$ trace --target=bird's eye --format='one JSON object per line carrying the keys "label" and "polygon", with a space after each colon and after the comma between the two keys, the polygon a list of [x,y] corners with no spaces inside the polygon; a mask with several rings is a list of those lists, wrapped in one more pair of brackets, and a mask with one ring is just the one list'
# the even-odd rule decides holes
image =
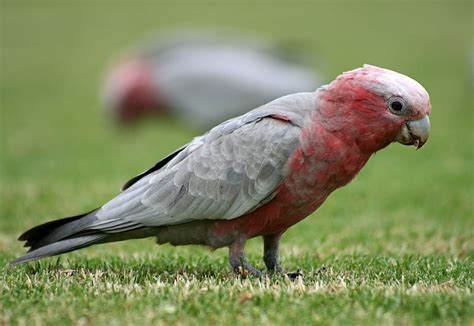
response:
{"label": "bird's eye", "polygon": [[388,107],[391,112],[398,115],[403,114],[406,112],[407,108],[407,106],[405,102],[402,98],[397,96],[392,96],[388,101]]}
{"label": "bird's eye", "polygon": [[391,103],[391,106],[392,110],[397,111],[401,111],[403,109],[403,105],[402,103],[398,101],[395,101]]}

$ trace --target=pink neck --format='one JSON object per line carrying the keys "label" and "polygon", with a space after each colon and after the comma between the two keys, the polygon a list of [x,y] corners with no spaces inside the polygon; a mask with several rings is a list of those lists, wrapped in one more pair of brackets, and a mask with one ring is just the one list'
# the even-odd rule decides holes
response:
{"label": "pink neck", "polygon": [[325,90],[319,91],[319,96],[317,101],[318,105],[312,118],[313,125],[320,126],[342,142],[349,146],[356,146],[362,154],[370,155],[379,150],[389,145],[396,136],[404,121],[396,121],[394,117],[388,114],[383,114],[386,106],[384,99],[379,95],[362,88],[358,88],[351,84],[347,84],[342,87],[330,87]]}

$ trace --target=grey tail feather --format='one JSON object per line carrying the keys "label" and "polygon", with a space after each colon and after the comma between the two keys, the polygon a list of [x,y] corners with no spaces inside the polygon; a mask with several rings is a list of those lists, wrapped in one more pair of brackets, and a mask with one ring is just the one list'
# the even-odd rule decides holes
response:
{"label": "grey tail feather", "polygon": [[32,251],[36,245],[43,240],[55,230],[63,226],[68,225],[72,222],[80,220],[89,215],[95,212],[97,209],[92,210],[92,211],[82,214],[74,216],[56,220],[51,221],[34,227],[28,230],[19,236],[18,241],[26,241],[25,247],[32,247]]}
{"label": "grey tail feather", "polygon": [[72,251],[90,246],[94,244],[126,240],[133,238],[143,238],[157,235],[155,229],[138,225],[123,227],[123,225],[118,224],[111,234],[104,228],[103,230],[90,228],[97,221],[96,210],[91,211],[91,212],[71,217],[61,219],[45,223],[37,226],[23,233],[19,238],[20,241],[26,241],[25,246],[30,248],[27,254],[11,261],[10,264],[14,265]]}
{"label": "grey tail feather", "polygon": [[99,234],[93,234],[81,236],[75,238],[71,238],[58,241],[41,247],[32,251],[30,251],[26,254],[22,256],[11,261],[10,262],[11,265],[15,265],[31,261],[72,251],[82,248],[87,247],[102,240],[107,237],[107,234],[103,233]]}
{"label": "grey tail feather", "polygon": [[89,246],[105,238],[107,234],[100,232],[89,232],[87,235],[83,230],[98,218],[94,214],[96,210],[92,210],[91,212],[48,222],[32,228],[21,235],[17,240],[26,241],[25,246],[30,248],[27,254],[10,262],[12,264],[17,264],[28,261],[42,258],[67,252]]}

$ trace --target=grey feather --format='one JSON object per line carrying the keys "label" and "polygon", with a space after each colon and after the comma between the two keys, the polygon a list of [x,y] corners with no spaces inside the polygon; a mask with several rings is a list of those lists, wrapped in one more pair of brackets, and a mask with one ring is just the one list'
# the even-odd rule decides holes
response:
{"label": "grey feather", "polygon": [[88,246],[101,240],[107,236],[105,235],[96,234],[94,235],[86,235],[81,237],[63,240],[52,243],[41,247],[35,250],[31,251],[24,255],[18,258],[10,261],[10,265],[14,265],[55,255],[71,251]]}
{"label": "grey feather", "polygon": [[[122,193],[101,208],[97,213],[98,220],[113,220],[119,218],[146,227],[181,224],[194,220],[217,219],[233,219],[252,211],[273,198],[276,189],[287,173],[285,168],[288,158],[298,145],[301,130],[314,108],[314,93],[303,93],[284,97],[241,116],[222,123],[204,135],[196,138],[177,153],[157,170],[145,175]],[[286,122],[278,119],[285,116]]]}

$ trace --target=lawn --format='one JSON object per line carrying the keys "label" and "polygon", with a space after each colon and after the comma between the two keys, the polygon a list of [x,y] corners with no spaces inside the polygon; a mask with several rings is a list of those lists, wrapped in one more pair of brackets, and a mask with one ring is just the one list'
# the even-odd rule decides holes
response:
{"label": "lawn", "polygon": [[[179,1],[144,2],[78,1],[11,1],[1,1],[0,132],[0,324],[79,324],[83,325],[148,324],[292,324],[472,324],[474,320],[473,274],[474,266],[474,200],[473,28],[473,6],[470,1],[370,2],[293,2]],[[114,196],[124,182],[197,134],[180,122],[170,119],[144,123],[125,132],[117,130],[102,116],[98,100],[99,85],[107,63],[119,51],[158,30],[183,26],[214,26],[259,33],[307,52],[327,82],[343,71],[369,63],[396,70],[418,79],[429,91],[433,105],[431,138],[421,151],[395,144],[375,155],[352,184],[335,192],[318,211],[288,231],[284,236],[281,250],[282,262],[287,270],[303,269],[305,277],[294,281],[282,277],[247,279],[232,274],[227,263],[227,250],[211,251],[198,247],[155,246],[153,238],[99,246],[34,263],[12,267],[7,262],[25,251],[16,239],[24,229],[45,221],[90,210]],[[250,261],[263,269],[261,239],[253,239],[246,248]]]}

